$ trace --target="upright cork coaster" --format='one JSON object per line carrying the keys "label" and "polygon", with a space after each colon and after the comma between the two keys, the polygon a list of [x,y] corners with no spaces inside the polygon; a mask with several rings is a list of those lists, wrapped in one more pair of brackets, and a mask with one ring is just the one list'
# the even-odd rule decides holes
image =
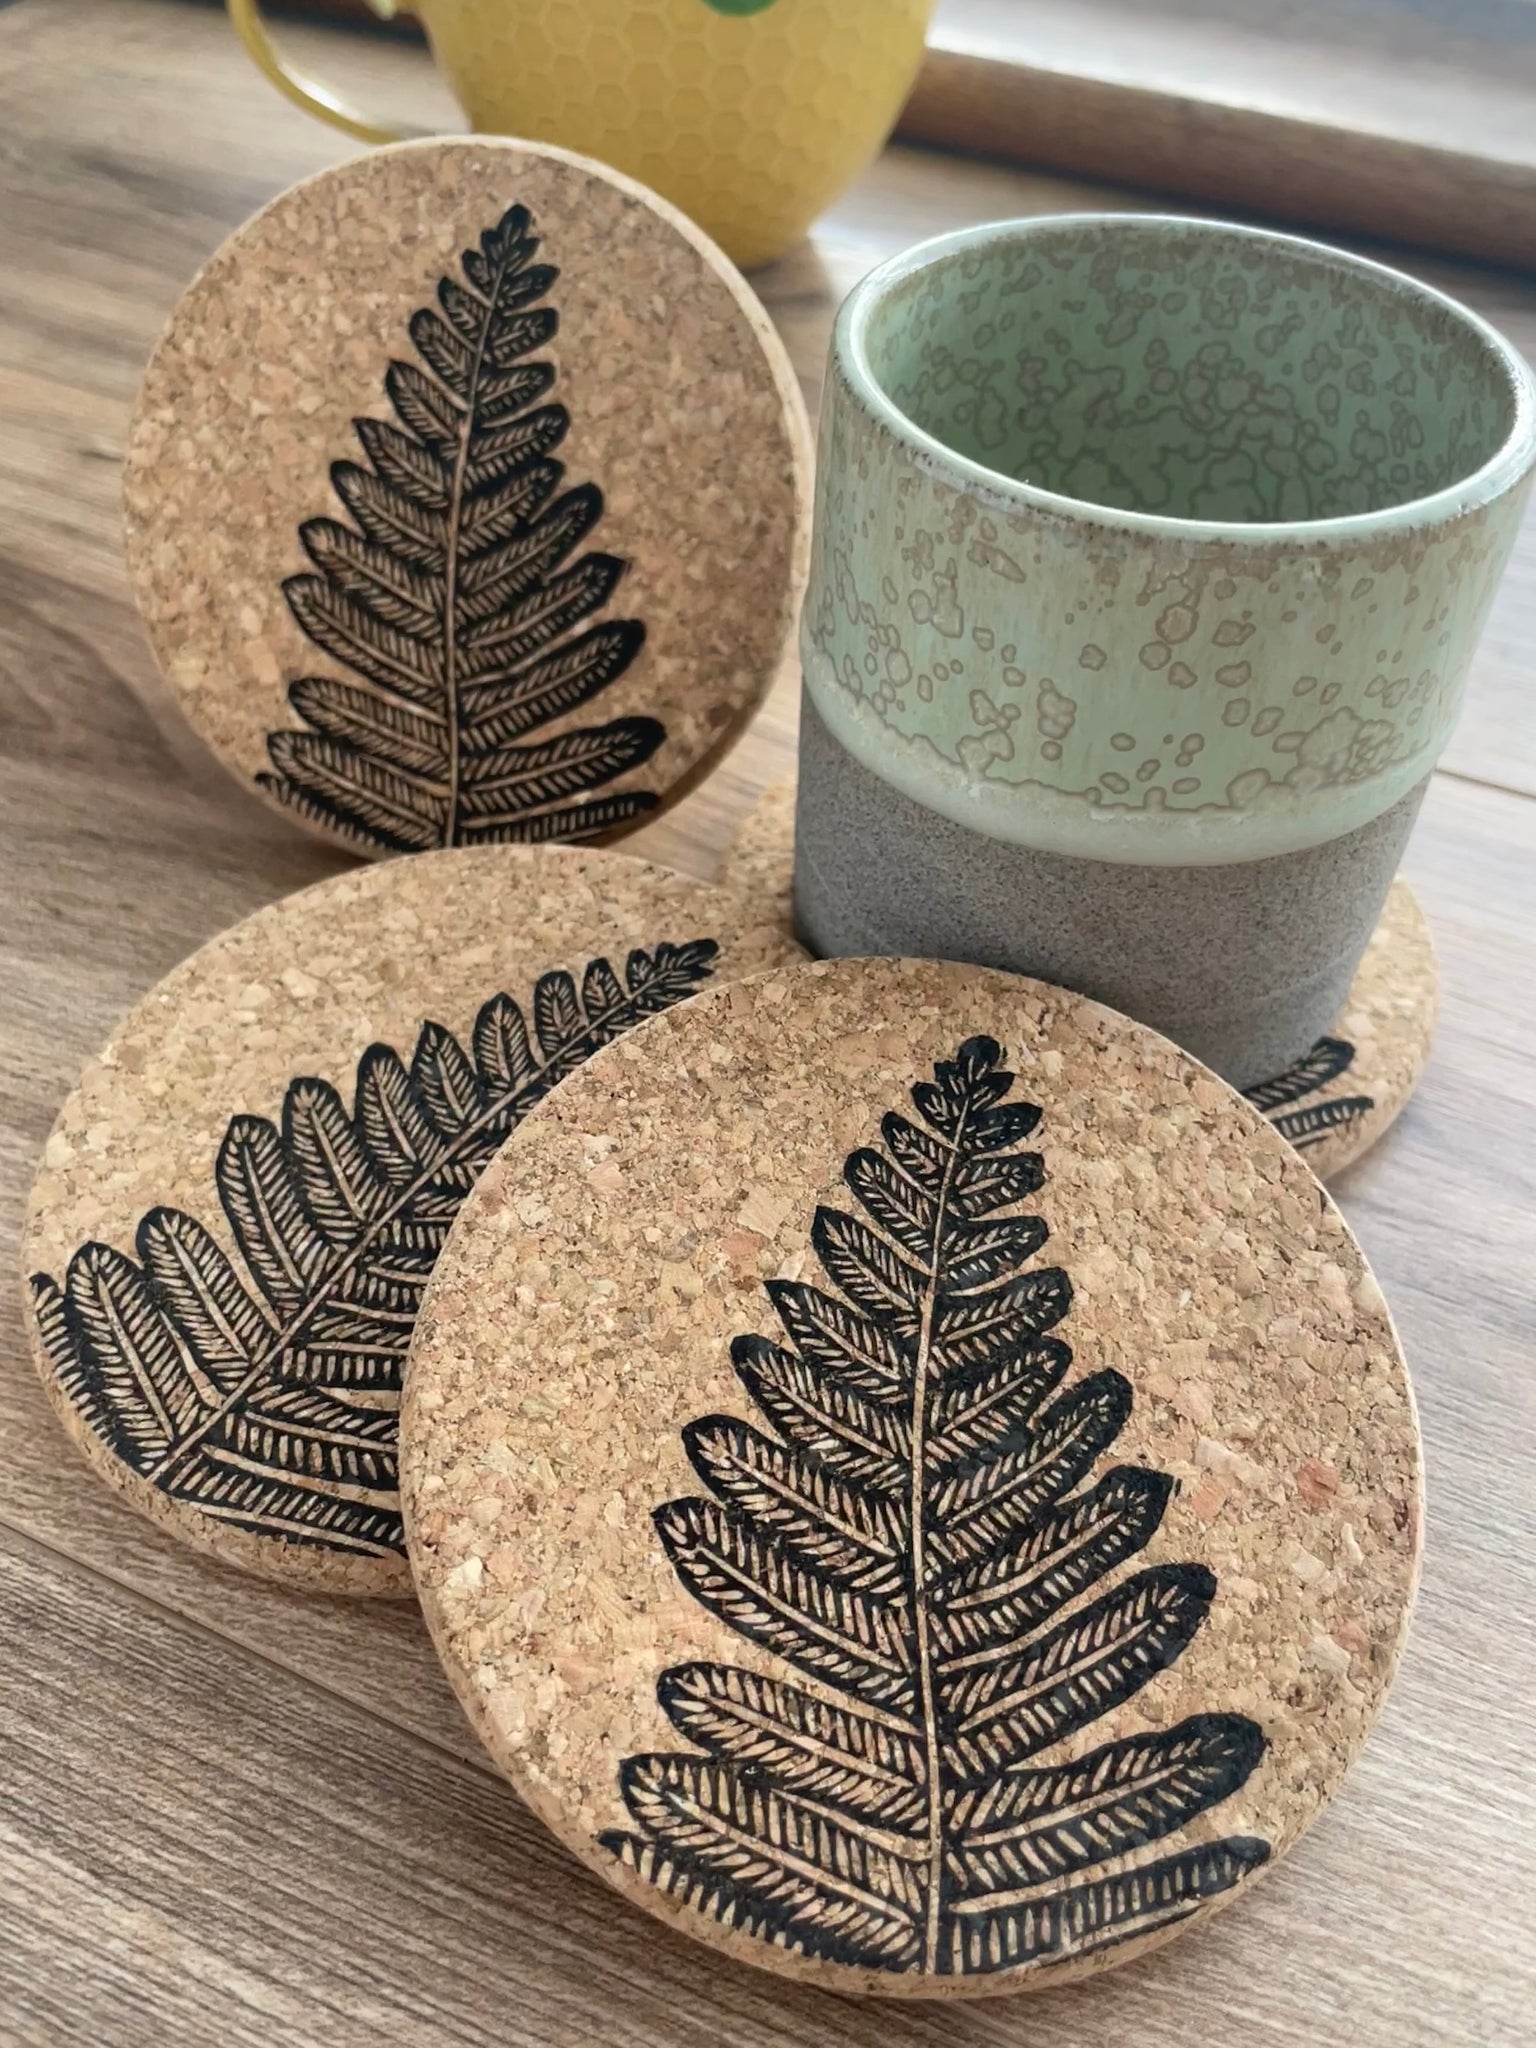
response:
{"label": "upright cork coaster", "polygon": [[[1409,882],[1396,879],[1342,1010],[1332,1026],[1293,1067],[1245,1094],[1304,1156],[1315,1173],[1327,1179],[1362,1157],[1395,1119],[1417,1086],[1432,1044],[1438,1004],[1438,973],[1427,920]],[[793,882],[796,781],[790,776],[766,791],[735,833],[715,877],[717,883],[793,934]]]}
{"label": "upright cork coaster", "polygon": [[155,651],[191,722],[238,777],[327,837],[371,854],[490,842],[594,839],[631,829],[693,781],[747,720],[778,668],[803,580],[811,455],[799,387],[777,335],[738,272],[684,216],[629,179],[570,153],[492,138],[387,147],[329,170],[280,196],[221,247],[181,300],[149,366],[130,434],[125,475],[129,572]]}
{"label": "upright cork coaster", "polygon": [[462,1199],[487,1160],[534,1103],[614,1035],[723,978],[792,958],[796,950],[775,927],[741,926],[729,902],[707,887],[635,860],[573,849],[480,848],[354,870],[273,905],[210,942],[157,986],[116,1030],[59,1115],[32,1193],[24,1246],[33,1352],[67,1430],[99,1474],[165,1530],[226,1561],[307,1588],[354,1594],[408,1594],[395,1475],[399,1380],[421,1292]]}
{"label": "upright cork coaster", "polygon": [[1404,1637],[1420,1557],[1421,1463],[1413,1398],[1388,1314],[1355,1240],[1303,1162],[1248,1105],[1166,1041],[1097,1006],[1020,978],[951,964],[847,960],[798,967],[711,992],[607,1049],[529,1118],[465,1204],[419,1316],[402,1420],[402,1492],[411,1560],[439,1652],[485,1744],[551,1828],[635,1903],[728,1953],[843,1992],[962,1997],[1054,1982],[1127,1960],[1232,1897],[1292,1844],[1331,1796],[1378,1713]]}

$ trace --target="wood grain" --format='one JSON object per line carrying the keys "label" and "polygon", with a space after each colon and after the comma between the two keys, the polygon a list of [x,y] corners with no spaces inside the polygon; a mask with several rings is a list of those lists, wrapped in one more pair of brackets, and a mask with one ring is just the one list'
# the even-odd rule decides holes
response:
{"label": "wood grain", "polygon": [[[1536,528],[1529,527],[1491,625],[1460,734],[1431,792],[1408,862],[1439,942],[1444,1022],[1422,1089],[1391,1134],[1337,1188],[1390,1297],[1417,1380],[1430,1461],[1428,1555],[1418,1624],[1384,1721],[1330,1815],[1240,1911],[1104,1986],[947,2016],[863,2012],[712,1961],[625,1910],[557,1850],[483,1762],[412,1615],[299,1597],[194,1559],[113,1501],[67,1448],[27,1364],[14,1292],[0,1296],[0,1619],[8,1654],[0,1662],[0,2040],[62,2048],[478,2043],[759,2048],[1145,2042],[1157,2048],[1513,2048],[1527,2037],[1533,1946],[1524,1903],[1536,1878],[1536,1790],[1525,1754],[1536,1687],[1532,1217],[1536,1203],[1536,726],[1527,709],[1536,617]],[[0,19],[0,875],[0,1241],[12,1266],[25,1187],[55,1109],[116,1018],[194,944],[265,901],[345,865],[230,784],[167,705],[127,603],[118,542],[118,468],[128,410],[145,355],[179,290],[223,235],[266,197],[349,147],[265,91],[216,14],[163,0],[19,0]],[[757,280],[814,401],[832,306],[865,268],[902,244],[961,222],[1131,198],[900,148],[888,153],[800,250]],[[703,874],[756,793],[793,766],[794,692],[787,682],[716,776],[632,847]],[[293,27],[304,60],[403,112],[446,121],[425,56],[409,44]],[[1508,275],[1437,264],[1432,274],[1536,346],[1536,290]]]}
{"label": "wood grain", "polygon": [[1536,165],[1364,131],[1341,123],[1295,117],[1181,92],[1020,61],[1005,53],[933,44],[899,125],[903,139],[1025,160],[1083,176],[1107,178],[1229,210],[1239,210],[1512,264],[1536,262]]}
{"label": "wood grain", "polygon": [[1393,0],[1282,0],[1260,10],[1221,0],[943,0],[922,70],[898,127],[903,138],[1135,185],[1214,207],[1513,264],[1536,265],[1536,31],[1528,11],[1492,0],[1430,10]]}

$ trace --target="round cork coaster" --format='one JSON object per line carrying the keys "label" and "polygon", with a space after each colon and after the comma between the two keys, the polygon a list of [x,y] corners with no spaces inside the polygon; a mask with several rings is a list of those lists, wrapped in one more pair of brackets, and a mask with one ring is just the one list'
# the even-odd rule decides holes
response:
{"label": "round cork coaster", "polygon": [[787,929],[793,926],[793,887],[797,777],[789,775],[762,792],[737,828],[718,865],[714,879],[719,887],[760,900],[766,907],[770,906]]}
{"label": "round cork coaster", "polygon": [[1421,1463],[1413,1398],[1388,1313],[1354,1238],[1301,1159],[1237,1096],[1167,1042],[1103,1008],[1019,977],[946,963],[836,960],[757,977],[701,997],[609,1048],[528,1119],[465,1205],[420,1313],[402,1419],[402,1492],[410,1557],[439,1652],[485,1744],[550,1827],[634,1902],[730,1954],[847,1992],[960,1997],[1052,1982],[1124,1961],[1233,1897],[1297,1838],[1331,1796],[1377,1715],[1404,1637],[1420,1551]]}
{"label": "round cork coaster", "polygon": [[[1248,1097],[1306,1158],[1314,1172],[1327,1179],[1359,1159],[1395,1120],[1417,1085],[1431,1049],[1438,1006],[1438,971],[1427,921],[1411,884],[1399,877],[1394,883],[1339,1017],[1301,1059],[1283,1073],[1246,1091]],[[793,878],[796,781],[790,776],[767,791],[752,808],[732,839],[715,877],[716,883],[793,932]]]}
{"label": "round cork coaster", "polygon": [[488,138],[387,147],[328,170],[278,197],[222,246],[182,298],[149,366],[130,433],[125,473],[128,567],[156,655],[192,723],[238,777],[327,837],[373,855],[459,844],[595,840],[631,829],[686,788],[734,737],[774,679],[803,580],[811,454],[805,411],[787,355],[757,300],[725,257],[677,211],[627,178],[566,151]]}
{"label": "round cork coaster", "polygon": [[354,870],[275,904],[216,938],[168,975],[119,1026],[59,1114],[32,1192],[24,1246],[33,1352],[68,1432],[100,1474],[165,1530],[228,1562],[308,1588],[351,1594],[409,1594],[395,1479],[399,1380],[421,1292],[465,1192],[519,1119],[601,1044],[719,979],[797,956],[778,928],[747,926],[712,888],[632,859],[571,848],[461,849]]}

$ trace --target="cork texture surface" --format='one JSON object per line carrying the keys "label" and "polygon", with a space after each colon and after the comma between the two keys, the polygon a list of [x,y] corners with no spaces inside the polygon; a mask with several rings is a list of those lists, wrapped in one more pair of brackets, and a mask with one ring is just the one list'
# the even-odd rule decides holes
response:
{"label": "cork texture surface", "polygon": [[793,924],[793,879],[797,777],[789,774],[761,794],[736,829],[714,875],[718,886],[772,903],[786,928]]}
{"label": "cork texture surface", "polygon": [[370,853],[513,839],[591,839],[625,831],[677,794],[725,747],[773,681],[803,583],[811,456],[804,406],[782,345],[748,286],[698,230],[634,182],[561,151],[482,138],[386,147],[331,169],[279,196],[222,246],[183,296],[150,362],[132,424],[125,470],[126,542],[135,595],[160,663],[195,728],[239,778],[329,838]]}
{"label": "cork texture surface", "polygon": [[1384,1303],[1348,1227],[1298,1156],[1242,1100],[1166,1042],[1091,1003],[998,973],[933,962],[811,963],[711,991],[608,1048],[528,1118],[466,1203],[421,1308],[402,1416],[402,1495],[410,1559],[443,1663],[490,1752],[553,1831],[636,1904],[737,1957],[854,1994],[968,1996],[1057,1982],[1127,1960],[1237,1895],[1324,1807],[1375,1719],[1398,1659],[1418,1573],[1423,1481],[1413,1395]]}
{"label": "cork texture surface", "polygon": [[[1383,1135],[1412,1095],[1430,1053],[1438,1007],[1439,977],[1429,925],[1412,886],[1401,876],[1394,882],[1345,1002],[1329,1030],[1294,1066],[1245,1092],[1306,1158],[1313,1171],[1326,1180],[1356,1161]],[[796,781],[788,776],[762,795],[738,828],[716,873],[717,884],[767,913],[770,905],[786,931],[792,931]]]}
{"label": "cork texture surface", "polygon": [[623,856],[578,848],[455,849],[356,869],[275,904],[211,941],[166,977],[119,1026],[61,1111],[36,1174],[24,1236],[29,1332],[36,1360],[68,1433],[104,1479],[170,1534],[225,1561],[302,1587],[338,1593],[409,1595],[395,1479],[399,1377],[423,1284],[465,1191],[517,1119],[603,1042],[720,977],[774,965],[797,952],[775,925],[737,927],[730,902],[698,882]]}

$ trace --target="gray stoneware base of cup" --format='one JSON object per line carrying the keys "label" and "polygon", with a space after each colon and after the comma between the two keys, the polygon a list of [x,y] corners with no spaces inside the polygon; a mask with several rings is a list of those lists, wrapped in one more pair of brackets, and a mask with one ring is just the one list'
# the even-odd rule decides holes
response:
{"label": "gray stoneware base of cup", "polygon": [[972,832],[912,800],[863,767],[832,736],[807,694],[802,702],[793,908],[797,935],[819,957],[881,955],[951,958],[1025,973],[1097,999],[1162,1031],[1241,1089],[1280,1074],[1329,1029],[1342,1006],[1400,860],[1427,782],[1362,829],[1300,853],[1220,866],[1159,867],[1109,863],[1039,852]]}

